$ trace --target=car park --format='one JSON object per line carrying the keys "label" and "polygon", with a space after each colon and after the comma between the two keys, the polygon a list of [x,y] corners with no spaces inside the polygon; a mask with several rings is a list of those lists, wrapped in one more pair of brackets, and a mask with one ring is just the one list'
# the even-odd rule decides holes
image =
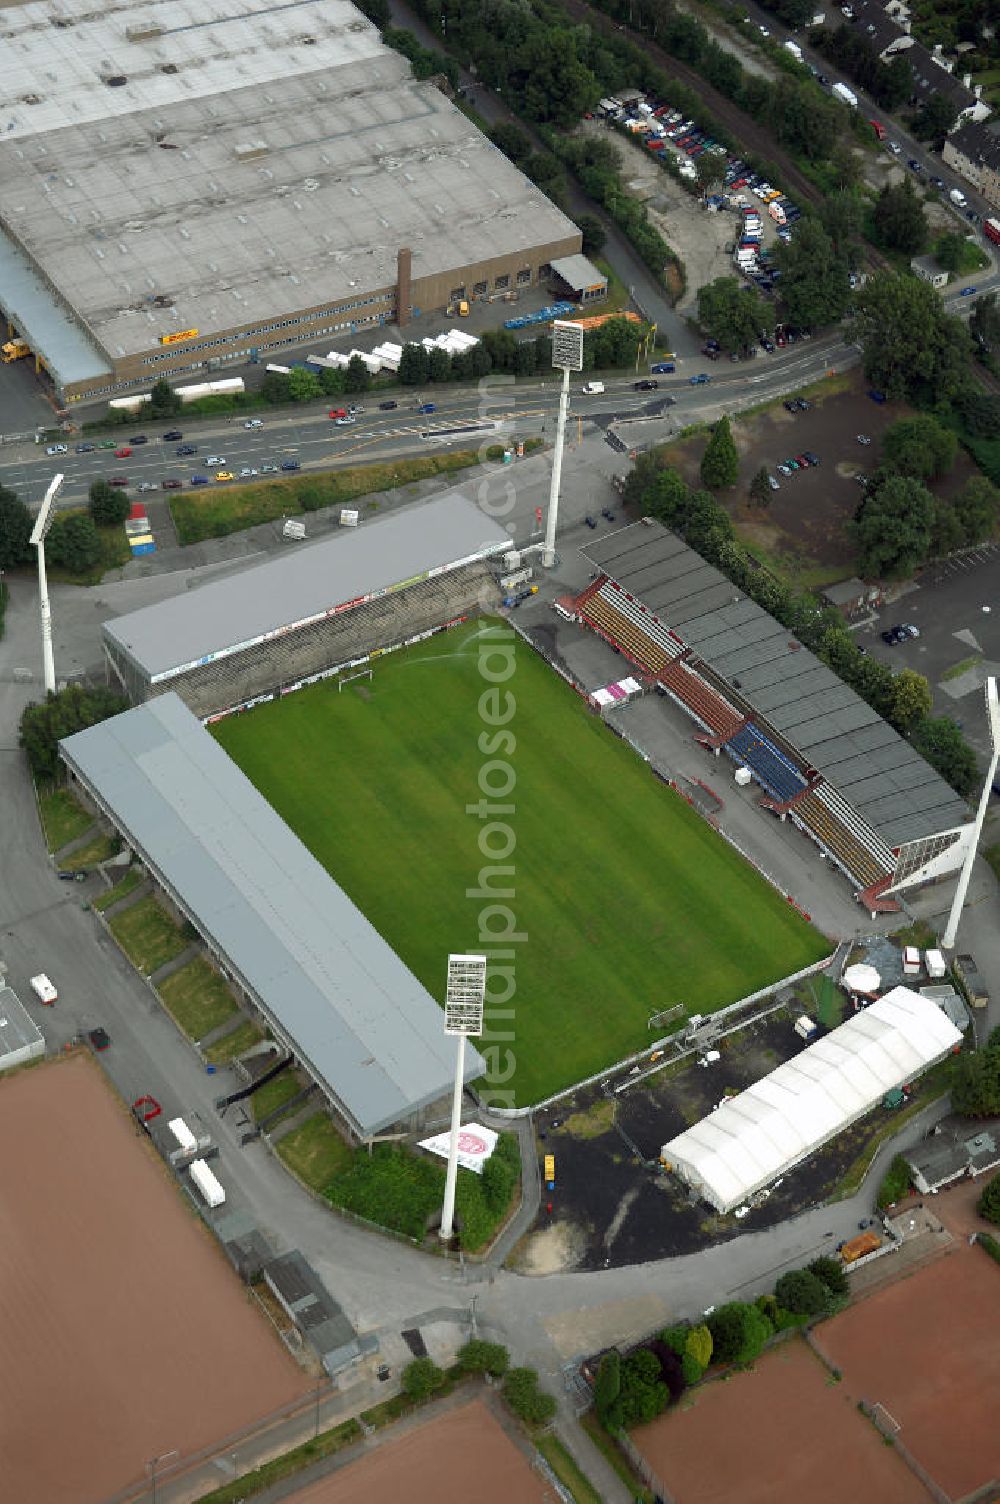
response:
{"label": "car park", "polygon": [[141,434],[128,439],[130,444],[137,447],[149,443],[147,435]]}
{"label": "car park", "polygon": [[301,468],[299,462],[294,460],[283,461],[280,467],[282,471],[297,471]]}
{"label": "car park", "polygon": [[68,452],[66,444],[55,444],[47,446],[45,451],[46,455],[51,456],[65,454]]}
{"label": "car park", "polygon": [[130,457],[132,454],[132,449],[126,446],[125,446],[114,449],[115,457],[119,458]]}
{"label": "car park", "polygon": [[225,470],[220,470],[215,475],[215,482],[226,482],[234,479],[234,475],[232,472]]}
{"label": "car park", "polygon": [[93,452],[95,448],[95,445],[91,443],[82,443],[75,446],[75,453],[86,453]]}
{"label": "car park", "polygon": [[179,479],[173,478],[168,478],[161,481],[161,489],[169,490],[181,488],[182,483]]}
{"label": "car park", "polygon": [[178,447],[175,452],[180,457],[186,457],[192,455],[197,452],[197,445],[185,444]]}
{"label": "car park", "polygon": [[169,430],[162,436],[164,442],[177,441],[183,438],[182,430]]}

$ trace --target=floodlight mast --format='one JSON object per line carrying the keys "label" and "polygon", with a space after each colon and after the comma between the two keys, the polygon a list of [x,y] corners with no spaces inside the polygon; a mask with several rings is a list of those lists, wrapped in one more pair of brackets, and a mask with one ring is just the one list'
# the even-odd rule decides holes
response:
{"label": "floodlight mast", "polygon": [[448,959],[448,974],[445,1013],[445,1034],[457,1036],[458,1040],[447,1171],[440,1235],[442,1241],[450,1243],[453,1233],[454,1211],[457,1179],[458,1153],[464,1080],[465,1040],[470,1035],[481,1035],[483,1022],[487,958],[481,955],[451,953]]}
{"label": "floodlight mast", "polygon": [[51,615],[45,566],[44,543],[52,522],[51,508],[56,495],[64,480],[64,474],[58,473],[52,478],[36,518],[29,541],[37,549],[37,555],[43,658],[43,674],[46,694],[55,692],[56,687],[52,638]]}
{"label": "floodlight mast", "polygon": [[995,677],[989,677],[986,682],[985,689],[988,719],[992,745],[992,751],[967,852],[964,860],[945,931],[942,940],[942,947],[950,950],[955,946],[958,927],[968,888],[992,789],[1000,760],[1000,702],[998,698],[997,681]]}
{"label": "floodlight mast", "polygon": [[553,457],[545,540],[542,553],[542,563],[545,568],[551,568],[555,560],[555,545],[566,423],[568,412],[570,371],[581,371],[583,363],[583,327],[573,322],[556,320],[553,325],[552,367],[563,371]]}

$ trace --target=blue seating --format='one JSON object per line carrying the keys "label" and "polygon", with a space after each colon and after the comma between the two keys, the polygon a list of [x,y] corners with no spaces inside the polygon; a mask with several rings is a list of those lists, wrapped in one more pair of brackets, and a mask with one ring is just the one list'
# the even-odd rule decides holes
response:
{"label": "blue seating", "polygon": [[806,779],[751,721],[749,722],[724,745],[731,756],[751,770],[772,797],[783,803],[793,798],[808,786]]}

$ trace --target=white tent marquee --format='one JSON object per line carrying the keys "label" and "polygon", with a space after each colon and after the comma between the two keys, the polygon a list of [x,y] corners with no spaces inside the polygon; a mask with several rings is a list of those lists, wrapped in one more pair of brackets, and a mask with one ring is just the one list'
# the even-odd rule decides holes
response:
{"label": "white tent marquee", "polygon": [[803,1160],[877,1105],[888,1091],[905,1084],[961,1043],[961,1034],[934,1002],[899,986],[662,1147],[662,1159],[703,1198],[723,1213],[734,1209],[755,1192]]}

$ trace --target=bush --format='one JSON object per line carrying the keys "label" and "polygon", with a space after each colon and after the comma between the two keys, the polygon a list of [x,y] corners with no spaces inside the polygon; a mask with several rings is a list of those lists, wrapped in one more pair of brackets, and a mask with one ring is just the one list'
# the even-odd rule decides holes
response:
{"label": "bush", "polygon": [[996,1224],[1000,1224],[1000,1173],[991,1179],[984,1189],[978,1201],[977,1208],[979,1215],[985,1219]]}
{"label": "bush", "polygon": [[832,1296],[839,1297],[846,1295],[849,1289],[849,1281],[843,1265],[836,1258],[821,1256],[811,1262],[808,1266],[809,1272],[816,1276],[827,1288]]}
{"label": "bush", "polygon": [[621,1363],[620,1354],[613,1350],[604,1354],[599,1365],[594,1388],[594,1399],[595,1409],[598,1419],[606,1429],[617,1429],[620,1425],[620,1407],[618,1403],[621,1389]]}
{"label": "bush", "polygon": [[537,1372],[533,1368],[520,1367],[509,1370],[504,1380],[503,1395],[513,1413],[530,1425],[541,1425],[547,1423],[556,1414],[557,1404],[553,1396],[539,1388]]}
{"label": "bush", "polygon": [[892,1161],[878,1188],[876,1203],[880,1209],[893,1204],[906,1194],[910,1185],[910,1169],[905,1159],[900,1155],[896,1155]]}
{"label": "bush", "polygon": [[89,489],[89,509],[92,520],[98,526],[117,525],[123,523],[130,514],[130,503],[124,490],[113,488],[106,480],[98,479],[93,482]]}
{"label": "bush", "polygon": [[775,1297],[781,1307],[794,1314],[808,1316],[820,1314],[829,1306],[830,1292],[825,1283],[807,1269],[797,1269],[780,1276],[775,1287]]}
{"label": "bush", "polygon": [[414,1359],[402,1372],[402,1387],[404,1392],[411,1400],[418,1401],[427,1399],[441,1388],[445,1382],[446,1374],[428,1357]]}
{"label": "bush", "polygon": [[975,1238],[978,1243],[995,1262],[1000,1263],[1000,1243],[991,1235],[987,1233],[979,1232]]}
{"label": "bush", "polygon": [[748,1363],[758,1356],[774,1329],[773,1323],[766,1313],[758,1307],[741,1302],[730,1302],[720,1307],[708,1318],[707,1323],[713,1342],[713,1357],[720,1363]]}
{"label": "bush", "polygon": [[461,1372],[466,1373],[489,1374],[495,1377],[502,1377],[509,1368],[509,1350],[501,1344],[488,1342],[480,1339],[473,1339],[460,1348],[456,1358],[457,1365]]}
{"label": "bush", "polygon": [[71,573],[82,574],[91,569],[101,557],[102,545],[93,519],[87,512],[62,512],[54,518],[46,543],[46,552],[51,563],[62,566]]}
{"label": "bush", "polygon": [[34,551],[29,543],[33,521],[27,507],[14,492],[0,484],[0,568],[10,568],[30,562],[34,556]]}

